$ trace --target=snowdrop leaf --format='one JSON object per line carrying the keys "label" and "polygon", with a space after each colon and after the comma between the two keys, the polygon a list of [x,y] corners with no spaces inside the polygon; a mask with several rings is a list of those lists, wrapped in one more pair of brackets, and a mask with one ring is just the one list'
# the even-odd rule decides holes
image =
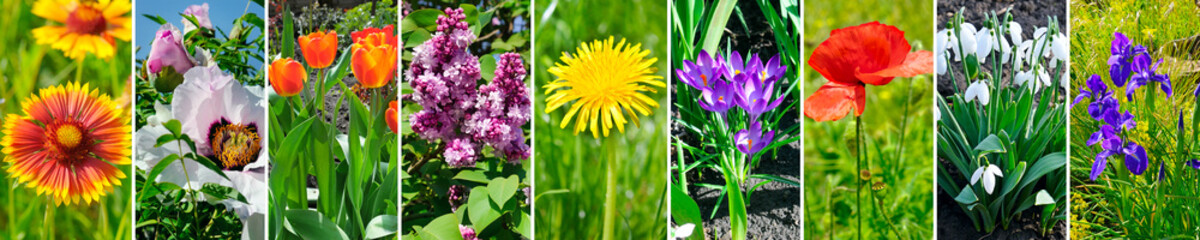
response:
{"label": "snowdrop leaf", "polygon": [[990,153],[996,153],[1005,152],[1006,150],[999,138],[995,134],[991,134],[977,145],[974,149],[977,153],[977,156],[981,156]]}
{"label": "snowdrop leaf", "polygon": [[973,189],[969,185],[965,186],[955,198],[955,200],[961,204],[972,204],[978,202],[978,198],[975,194]]}

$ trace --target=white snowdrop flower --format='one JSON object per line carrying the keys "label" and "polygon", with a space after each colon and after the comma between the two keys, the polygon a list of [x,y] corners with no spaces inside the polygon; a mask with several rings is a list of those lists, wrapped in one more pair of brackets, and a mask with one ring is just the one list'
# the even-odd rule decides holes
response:
{"label": "white snowdrop flower", "polygon": [[1062,33],[1058,33],[1053,36],[1052,48],[1054,59],[1065,63],[1069,58],[1069,46],[1070,42],[1068,38]]}
{"label": "white snowdrop flower", "polygon": [[1045,67],[1039,67],[1038,70],[1037,74],[1037,78],[1042,85],[1043,86],[1050,86],[1052,83],[1050,77],[1050,76],[1045,69]]}
{"label": "white snowdrop flower", "polygon": [[990,93],[989,86],[983,81],[977,81],[977,82],[970,84],[966,91],[965,96],[968,102],[978,100],[981,104],[986,106],[990,100]]}
{"label": "white snowdrop flower", "polygon": [[[1031,88],[1032,88],[1034,83],[1030,82],[1031,79],[1032,81],[1033,76],[1031,71],[1024,71],[1020,72],[1017,72],[1014,77],[1014,83],[1018,86],[1025,86]],[[1030,84],[1028,85],[1025,84]]]}
{"label": "white snowdrop flower", "polygon": [[1047,35],[1048,29],[1044,27],[1040,27],[1035,30],[1034,35],[1035,40],[1036,38],[1035,44],[1035,48],[1038,52],[1035,56],[1040,56],[1043,58],[1048,58],[1050,52],[1048,48],[1051,46],[1046,45],[1050,39]]}
{"label": "white snowdrop flower", "polygon": [[1020,24],[1014,21],[1006,23],[1008,28],[1008,33],[1013,43],[1018,43],[1023,41],[1022,36],[1022,28]]}
{"label": "white snowdrop flower", "polygon": [[976,38],[977,44],[975,53],[978,59],[979,63],[985,63],[988,56],[992,50],[992,40],[993,38],[990,34],[990,29],[985,27],[976,32]]}
{"label": "white snowdrop flower", "polygon": [[979,167],[973,174],[971,180],[972,185],[982,180],[984,189],[989,194],[993,194],[996,183],[996,177],[1004,177],[999,167],[993,164],[988,165]]}
{"label": "white snowdrop flower", "polygon": [[1012,51],[1013,53],[1012,45],[1004,38],[998,38],[999,41],[998,41],[997,45],[1000,45],[1000,52],[1002,53],[1002,57],[1001,64],[1006,64],[1010,62],[1010,58],[1012,57]]}
{"label": "white snowdrop flower", "polygon": [[693,234],[695,227],[695,225],[691,223],[687,223],[682,225],[675,228],[673,232],[676,239],[685,239],[689,237]]}
{"label": "white snowdrop flower", "polygon": [[949,36],[949,31],[945,29],[941,29],[935,36],[934,54],[935,62],[935,66],[937,75],[942,75],[946,73],[947,69],[946,51],[949,46],[947,45]]}
{"label": "white snowdrop flower", "polygon": [[955,48],[955,61],[961,61],[961,57],[967,54],[974,54],[978,45],[976,39],[977,29],[970,23],[963,23],[960,27],[959,32],[956,34],[958,43],[951,46]]}
{"label": "white snowdrop flower", "polygon": [[1030,54],[1031,50],[1033,46],[1033,41],[1029,40],[1026,40],[1021,43],[1017,49],[1016,53],[1016,60],[1015,67],[1018,71],[1023,69],[1026,63],[1032,62]]}

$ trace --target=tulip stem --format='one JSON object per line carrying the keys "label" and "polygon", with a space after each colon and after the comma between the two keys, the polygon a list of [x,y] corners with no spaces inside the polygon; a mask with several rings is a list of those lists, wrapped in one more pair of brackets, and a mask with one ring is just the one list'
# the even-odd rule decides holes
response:
{"label": "tulip stem", "polygon": [[610,240],[614,237],[613,230],[616,211],[616,180],[614,174],[616,163],[620,161],[613,150],[616,149],[615,143],[617,136],[613,136],[605,139],[604,141],[608,152],[610,156],[606,162],[606,178],[605,203],[603,217],[602,240]]}
{"label": "tulip stem", "polygon": [[318,109],[320,110],[322,118],[327,117],[327,112],[325,108],[324,99],[326,90],[325,87],[326,76],[325,74],[326,68],[321,68],[319,71],[319,79],[317,89],[320,90],[314,93],[316,97],[314,100],[316,103]]}

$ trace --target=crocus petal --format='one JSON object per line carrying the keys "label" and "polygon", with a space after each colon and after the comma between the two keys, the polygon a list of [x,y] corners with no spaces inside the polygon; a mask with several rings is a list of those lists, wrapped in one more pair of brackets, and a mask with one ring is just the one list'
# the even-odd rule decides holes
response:
{"label": "crocus petal", "polygon": [[839,120],[844,117],[849,113],[851,109],[856,109],[855,116],[860,116],[865,106],[865,88],[860,85],[849,85],[831,81],[825,84],[812,95],[804,101],[804,115],[818,122]]}

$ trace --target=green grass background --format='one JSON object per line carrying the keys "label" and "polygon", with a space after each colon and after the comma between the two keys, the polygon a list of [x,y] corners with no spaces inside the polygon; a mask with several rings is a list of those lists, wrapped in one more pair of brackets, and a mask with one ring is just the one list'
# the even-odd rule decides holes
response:
{"label": "green grass background", "polygon": [[[604,172],[606,161],[617,161],[618,167],[617,186],[618,204],[617,221],[614,228],[615,238],[654,239],[666,237],[666,196],[667,100],[666,89],[660,89],[649,97],[659,100],[659,105],[650,116],[640,116],[640,126],[627,123],[625,135],[613,129],[609,139],[594,139],[588,131],[573,135],[573,123],[566,129],[558,128],[567,107],[546,114],[544,85],[555,78],[546,71],[557,62],[564,52],[574,53],[581,43],[614,36],[616,42],[625,37],[627,42],[638,43],[658,60],[654,66],[659,69],[657,74],[666,78],[668,72],[667,2],[657,0],[583,1],[537,0],[533,14],[536,43],[533,62],[536,66],[531,74],[535,77],[534,144],[536,166],[534,170],[536,194],[535,211],[536,237],[540,239],[591,239],[600,237],[604,206],[605,176]],[[617,140],[621,147],[605,149],[603,141]],[[602,158],[609,152],[615,152],[622,159],[610,160]],[[558,190],[567,190],[560,193],[547,193]]]}
{"label": "green grass background", "polygon": [[[899,78],[884,86],[867,85],[867,106],[862,117],[866,135],[868,163],[864,161],[864,169],[870,166],[871,182],[884,182],[884,189],[875,192],[882,201],[869,201],[871,188],[863,188],[863,213],[855,211],[856,163],[853,155],[855,134],[853,114],[838,121],[819,123],[805,117],[805,166],[805,236],[810,239],[847,239],[856,237],[857,216],[863,218],[863,239],[892,238],[898,235],[905,238],[924,239],[932,237],[933,206],[932,97],[932,81],[929,74],[912,78]],[[806,62],[816,47],[827,38],[832,30],[875,21],[895,26],[903,32],[915,49],[929,50],[933,37],[932,1],[904,1],[865,0],[861,1],[805,1],[805,32],[804,45]],[[804,96],[807,97],[828,81],[806,64],[805,69]],[[905,138],[901,140],[902,122],[907,122]],[[903,141],[903,153],[897,154],[899,150]],[[893,225],[898,233],[891,232]]]}
{"label": "green grass background", "polygon": [[[1200,204],[1200,184],[1196,181],[1200,176],[1197,171],[1184,165],[1185,161],[1198,158],[1195,152],[1181,152],[1177,150],[1178,111],[1183,110],[1187,144],[1192,140],[1196,129],[1192,116],[1196,100],[1192,94],[1200,77],[1193,73],[1200,69],[1196,62],[1166,57],[1172,52],[1169,41],[1200,34],[1200,8],[1191,0],[1136,1],[1132,0],[1098,1],[1070,0],[1071,20],[1071,93],[1075,96],[1092,74],[1099,74],[1117,93],[1123,110],[1130,110],[1136,117],[1137,127],[1128,134],[1131,139],[1146,148],[1151,164],[1142,176],[1131,176],[1118,157],[1110,157],[1103,175],[1096,181],[1091,181],[1089,175],[1098,146],[1087,146],[1086,141],[1099,125],[1087,113],[1086,100],[1071,110],[1071,158],[1070,162],[1071,186],[1071,238],[1076,239],[1098,239],[1127,238],[1140,239],[1176,237],[1191,239],[1200,233],[1200,215],[1194,208]],[[1169,75],[1175,95],[1169,99],[1154,85],[1140,88],[1131,102],[1124,97],[1125,90],[1111,85],[1107,63],[1114,31],[1122,32],[1136,45],[1141,43],[1150,49],[1152,59],[1166,58],[1156,73]],[[1154,183],[1160,162],[1166,170],[1166,181]],[[1152,90],[1154,96],[1147,95],[1146,89]]]}
{"label": "green grass background", "polygon": [[[0,214],[0,239],[130,239],[132,230],[132,195],[129,188],[132,184],[131,166],[122,166],[127,178],[96,203],[54,206],[53,200],[45,195],[38,196],[35,189],[19,183],[6,172],[0,172]],[[75,80],[77,64],[75,60],[65,57],[64,53],[49,46],[36,44],[31,31],[47,24],[61,25],[44,19],[30,13],[34,0],[0,1],[0,27],[0,51],[0,115],[21,114],[20,104],[43,88],[66,84]],[[89,56],[84,63],[82,82],[121,103],[122,111],[129,111],[130,106],[127,86],[130,78],[131,62],[131,43],[117,40],[118,45],[114,58],[104,60]],[[11,164],[3,163],[6,169]]]}

